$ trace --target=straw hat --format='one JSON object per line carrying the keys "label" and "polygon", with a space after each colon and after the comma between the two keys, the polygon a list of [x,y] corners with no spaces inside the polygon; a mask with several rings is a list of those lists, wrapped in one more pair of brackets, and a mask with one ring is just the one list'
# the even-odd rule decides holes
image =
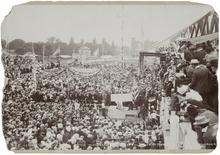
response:
{"label": "straw hat", "polygon": [[198,59],[192,59],[190,62],[190,64],[199,64],[199,63]]}
{"label": "straw hat", "polygon": [[201,125],[205,124],[209,122],[209,119],[205,116],[197,116],[195,119],[194,125]]}
{"label": "straw hat", "polygon": [[189,50],[195,50],[196,49],[196,45],[193,45],[193,44],[189,46]]}
{"label": "straw hat", "polygon": [[142,148],[146,147],[146,144],[142,143],[138,145],[141,149]]}
{"label": "straw hat", "polygon": [[156,98],[155,97],[151,97],[147,100],[150,102],[152,102],[156,101]]}
{"label": "straw hat", "polygon": [[195,50],[198,52],[205,50],[201,47],[200,47]]}

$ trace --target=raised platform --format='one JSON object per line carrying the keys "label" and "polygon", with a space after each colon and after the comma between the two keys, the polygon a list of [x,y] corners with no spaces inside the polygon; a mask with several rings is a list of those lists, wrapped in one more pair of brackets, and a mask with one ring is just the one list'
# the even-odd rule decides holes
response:
{"label": "raised platform", "polygon": [[129,110],[125,108],[123,109],[117,109],[116,106],[110,106],[108,109],[108,116],[112,119],[125,119],[134,120],[138,119],[138,116],[139,110]]}

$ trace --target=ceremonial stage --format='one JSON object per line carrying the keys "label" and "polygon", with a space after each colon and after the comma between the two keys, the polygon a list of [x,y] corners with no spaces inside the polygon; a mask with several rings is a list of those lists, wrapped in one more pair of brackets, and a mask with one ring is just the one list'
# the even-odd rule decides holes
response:
{"label": "ceremonial stage", "polygon": [[122,119],[137,120],[138,118],[138,116],[139,110],[128,110],[128,108],[126,107],[119,109],[117,109],[117,106],[110,106],[108,109],[108,113],[107,115],[112,119]]}

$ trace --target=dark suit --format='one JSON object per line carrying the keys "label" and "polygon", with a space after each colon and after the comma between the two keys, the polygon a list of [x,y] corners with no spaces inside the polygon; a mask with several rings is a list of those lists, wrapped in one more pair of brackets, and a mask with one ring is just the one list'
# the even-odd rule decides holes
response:
{"label": "dark suit", "polygon": [[206,131],[203,132],[201,127],[197,126],[196,129],[197,134],[198,138],[199,139],[197,139],[199,143],[204,145],[206,149],[215,149],[216,147],[216,138],[218,127],[218,125],[216,124],[212,124],[208,126],[206,130]]}
{"label": "dark suit", "polygon": [[196,67],[194,71],[192,76],[192,80],[189,86],[191,88],[198,92],[202,97],[204,102],[208,103],[207,102],[208,98],[208,94],[210,91],[210,80],[209,82],[210,78],[210,73],[207,67],[202,65],[200,65]]}
{"label": "dark suit", "polygon": [[194,70],[194,68],[190,65],[186,67],[186,73],[187,77],[190,79],[190,83],[191,82]]}
{"label": "dark suit", "polygon": [[204,134],[203,132],[203,137],[204,143],[206,147],[206,149],[215,149],[216,147],[216,138],[217,134],[218,126],[217,124],[211,124],[213,125],[209,125],[207,130]]}

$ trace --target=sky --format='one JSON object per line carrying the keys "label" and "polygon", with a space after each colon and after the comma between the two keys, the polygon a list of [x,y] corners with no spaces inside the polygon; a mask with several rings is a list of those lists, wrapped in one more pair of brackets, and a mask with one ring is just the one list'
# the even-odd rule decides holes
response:
{"label": "sky", "polygon": [[71,36],[77,43],[82,39],[85,41],[91,41],[96,37],[97,42],[101,42],[102,38],[104,38],[111,43],[113,40],[116,45],[130,45],[131,38],[134,37],[138,40],[143,41],[143,40],[160,41],[184,28],[200,18],[211,10],[212,10],[212,7],[205,5],[196,5],[122,5],[47,5],[20,5],[13,8],[12,10],[2,23],[2,38],[10,41],[14,39],[19,38],[29,42],[47,41],[49,37],[53,36],[58,38],[65,42],[69,42]]}

